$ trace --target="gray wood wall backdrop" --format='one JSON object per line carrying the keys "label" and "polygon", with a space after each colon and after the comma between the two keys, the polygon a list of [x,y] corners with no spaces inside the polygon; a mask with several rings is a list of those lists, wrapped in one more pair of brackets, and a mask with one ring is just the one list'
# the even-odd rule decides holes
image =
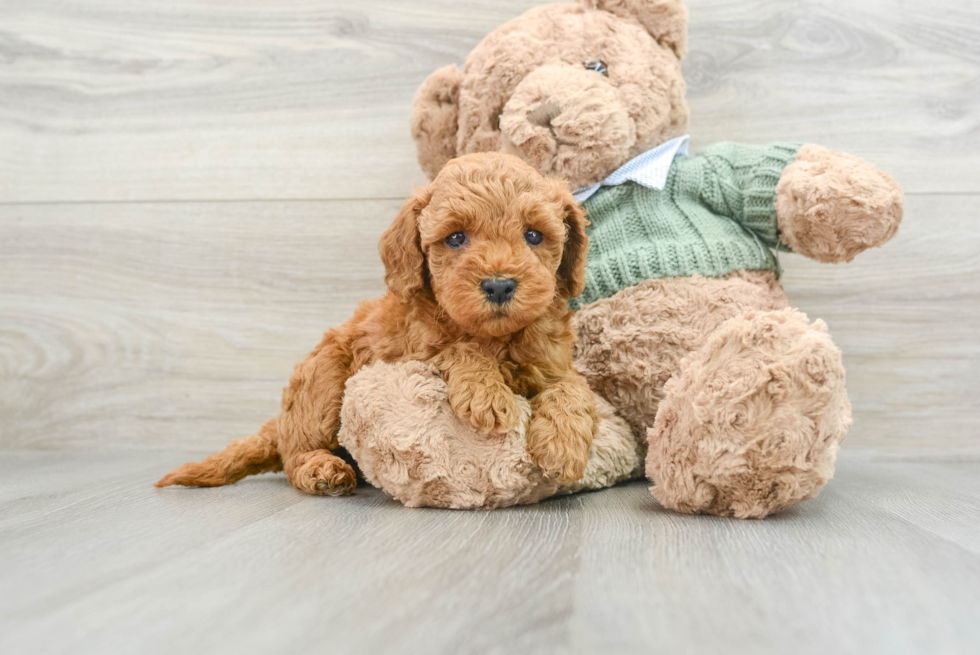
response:
{"label": "gray wood wall backdrop", "polygon": [[[323,330],[347,318],[358,301],[383,291],[375,241],[412,187],[423,182],[406,125],[413,93],[430,70],[462,60],[485,33],[537,3],[531,0],[86,0],[0,0],[0,446],[13,448],[176,447],[212,449],[253,430],[277,409],[279,392],[294,363],[312,347]],[[757,142],[786,139],[816,142],[864,156],[895,174],[908,193],[906,221],[896,241],[845,266],[824,266],[791,255],[784,258],[786,288],[802,310],[826,320],[845,355],[856,420],[848,446],[969,449],[980,447],[980,6],[976,0],[691,0],[691,52],[686,62],[695,149],[721,139]]]}

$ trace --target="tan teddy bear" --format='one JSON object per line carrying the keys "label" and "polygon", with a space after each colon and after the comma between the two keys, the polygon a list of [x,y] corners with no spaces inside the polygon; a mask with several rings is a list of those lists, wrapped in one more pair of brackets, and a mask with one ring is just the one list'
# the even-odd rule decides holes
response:
{"label": "tan teddy bear", "polygon": [[[668,509],[758,518],[814,496],[832,475],[836,451],[851,422],[841,358],[822,321],[811,322],[791,306],[778,283],[780,269],[775,250],[792,251],[823,262],[842,262],[893,237],[902,218],[903,194],[893,178],[863,160],[814,145],[783,143],[760,146],[723,143],[689,156],[685,134],[688,114],[680,62],[686,51],[688,14],[682,0],[584,0],[538,7],[496,29],[472,51],[462,71],[451,65],[434,72],[417,93],[411,124],[423,169],[432,178],[450,158],[482,150],[517,154],[541,172],[566,179],[588,211],[590,244],[586,290],[578,299],[576,364],[600,399],[631,427],[633,440],[618,432],[612,410],[605,412],[607,440],[599,439],[584,482],[565,490],[606,486],[626,477],[630,456],[644,458],[653,495]],[[430,373],[404,366],[362,371],[348,386],[340,438],[372,482],[412,505],[487,507],[535,501],[558,490],[523,456],[521,434],[483,436],[454,423]],[[379,389],[417,383],[429,376],[428,416],[410,400],[378,406]],[[441,425],[438,440],[400,438],[404,425]],[[463,455],[489,438],[500,447],[467,460],[467,476],[456,475]],[[521,484],[504,480],[503,470],[516,471]]]}

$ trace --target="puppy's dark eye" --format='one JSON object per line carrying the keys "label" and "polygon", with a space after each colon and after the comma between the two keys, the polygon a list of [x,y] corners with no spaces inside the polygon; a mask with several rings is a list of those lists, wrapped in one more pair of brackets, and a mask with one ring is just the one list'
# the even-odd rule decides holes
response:
{"label": "puppy's dark eye", "polygon": [[527,243],[533,246],[536,246],[541,244],[544,238],[542,233],[536,230],[531,229],[526,231],[524,236]]}
{"label": "puppy's dark eye", "polygon": [[446,236],[445,242],[447,246],[454,249],[458,249],[464,245],[466,241],[466,235],[462,232],[455,232],[447,237]]}
{"label": "puppy's dark eye", "polygon": [[599,73],[604,76],[608,76],[608,69],[606,65],[601,59],[596,59],[584,65],[587,70],[592,70]]}

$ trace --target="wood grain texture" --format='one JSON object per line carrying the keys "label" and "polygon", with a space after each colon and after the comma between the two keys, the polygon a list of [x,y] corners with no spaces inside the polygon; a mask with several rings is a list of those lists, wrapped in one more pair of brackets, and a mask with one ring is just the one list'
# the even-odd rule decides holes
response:
{"label": "wood grain texture", "polygon": [[0,217],[0,444],[40,447],[170,443],[218,445],[234,435],[252,434],[263,420],[278,413],[279,394],[293,367],[318,341],[325,330],[349,318],[359,301],[382,295],[384,288],[376,241],[400,207],[400,201],[166,204],[1,207]]}
{"label": "wood grain texture", "polygon": [[[54,0],[1,0],[0,16],[0,202],[132,200],[400,198],[422,180],[406,125],[412,98],[421,81],[438,66],[461,62],[486,33],[540,2],[533,0],[455,1],[341,0],[192,0],[162,3],[151,0],[106,0],[68,5]],[[892,172],[909,192],[980,192],[977,152],[980,148],[980,5],[973,1],[854,0],[691,0],[691,53],[686,63],[695,149],[723,139],[759,142],[788,139],[816,142],[864,156]]]}
{"label": "wood grain texture", "polygon": [[910,193],[906,220],[897,240],[842,267],[783,256],[785,287],[798,307],[827,321],[844,354],[855,419],[834,480],[819,498],[761,523],[681,516],[659,510],[642,483],[491,513],[407,510],[370,488],[344,499],[306,497],[275,474],[212,490],[152,489],[161,473],[254,430],[278,409],[278,396],[295,362],[361,301],[384,291],[376,242],[410,189],[423,181],[406,125],[413,93],[429,71],[462,59],[485,34],[540,0],[281,0],[94,0],[0,0],[0,652],[14,655],[205,652],[378,653],[826,653],[965,655],[980,652],[980,252],[980,6],[972,0],[691,0],[691,53],[686,62],[695,150],[718,140],[816,142],[864,156],[893,173]]}
{"label": "wood grain texture", "polygon": [[149,481],[194,452],[4,452],[0,459],[0,649],[7,654],[228,652],[353,653],[646,653],[973,654],[980,645],[980,459],[919,461],[853,449],[842,453],[837,477],[818,498],[763,522],[676,515],[659,509],[643,483],[496,512],[407,510],[371,488],[341,499],[309,497],[289,487],[282,475],[260,476],[231,487],[201,490],[153,489]]}
{"label": "wood grain texture", "polygon": [[[293,367],[317,342],[323,331],[349,318],[359,301],[383,294],[382,269],[376,250],[377,238],[401,205],[396,201],[201,203],[0,206],[0,444],[7,447],[161,446],[218,449],[231,439],[250,434],[278,410],[279,393]],[[979,445],[977,391],[980,381],[980,234],[973,226],[980,213],[980,195],[910,197],[907,220],[895,241],[846,265],[821,265],[797,256],[782,256],[785,284],[792,300],[813,318],[825,318],[844,354],[855,418],[848,445],[906,447],[967,447]]]}

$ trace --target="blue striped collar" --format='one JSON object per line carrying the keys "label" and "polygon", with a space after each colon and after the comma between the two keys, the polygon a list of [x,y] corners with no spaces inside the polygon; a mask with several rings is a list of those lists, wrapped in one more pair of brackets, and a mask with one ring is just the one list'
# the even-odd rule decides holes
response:
{"label": "blue striped collar", "polygon": [[581,203],[590,197],[603,186],[613,186],[622,184],[627,181],[632,181],[643,186],[653,189],[662,190],[665,186],[669,170],[677,154],[688,155],[689,134],[668,141],[653,149],[647,151],[630,160],[599,183],[576,191],[574,195],[576,200]]}

